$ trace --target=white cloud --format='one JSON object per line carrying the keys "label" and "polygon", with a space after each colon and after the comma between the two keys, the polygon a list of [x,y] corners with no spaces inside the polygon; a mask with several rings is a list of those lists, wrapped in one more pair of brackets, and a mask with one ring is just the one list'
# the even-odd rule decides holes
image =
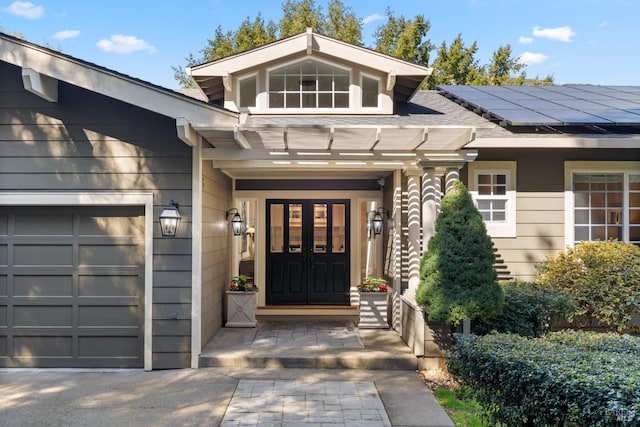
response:
{"label": "white cloud", "polygon": [[533,34],[535,37],[546,38],[559,41],[566,42],[572,42],[571,38],[577,34],[568,26],[559,27],[555,28],[541,28],[537,26],[533,28]]}
{"label": "white cloud", "polygon": [[541,53],[528,52],[528,51],[522,54],[519,58],[520,62],[525,63],[523,64],[529,65],[541,63],[548,59],[548,57]]}
{"label": "white cloud", "polygon": [[599,24],[599,28],[603,28],[609,26],[610,24],[609,22],[605,21],[604,21]]}
{"label": "white cloud", "polygon": [[524,36],[520,36],[518,40],[521,44],[529,44],[533,43],[534,39],[530,37]]}
{"label": "white cloud", "polygon": [[95,44],[98,48],[106,52],[111,52],[121,54],[126,54],[138,51],[146,50],[152,53],[156,52],[155,47],[151,45],[146,41],[133,36],[129,36],[120,34],[116,34],[107,39],[101,39]]}
{"label": "white cloud", "polygon": [[372,22],[380,20],[385,19],[385,16],[375,13],[364,18],[362,22],[363,22],[363,25],[366,25]]}
{"label": "white cloud", "polygon": [[80,31],[76,30],[64,30],[56,33],[51,37],[54,39],[63,40],[77,37],[80,35]]}
{"label": "white cloud", "polygon": [[6,12],[18,16],[29,19],[37,19],[43,16],[45,12],[43,6],[37,6],[30,2],[15,1],[6,8],[2,9]]}

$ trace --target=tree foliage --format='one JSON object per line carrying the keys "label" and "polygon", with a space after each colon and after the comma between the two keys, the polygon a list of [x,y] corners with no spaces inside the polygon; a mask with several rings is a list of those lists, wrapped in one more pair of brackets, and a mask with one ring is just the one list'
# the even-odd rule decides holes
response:
{"label": "tree foliage", "polygon": [[[480,65],[477,58],[478,46],[475,41],[467,48],[460,35],[449,45],[443,40],[433,59],[435,47],[428,36],[432,23],[421,14],[416,14],[413,19],[402,16],[396,17],[389,7],[386,11],[387,20],[374,31],[374,47],[376,51],[435,69],[424,88],[432,88],[440,84],[487,84],[491,85],[512,84],[553,84],[553,79],[550,75],[543,79],[527,79],[523,70],[525,66],[514,56],[510,45],[501,46],[495,51],[489,64]],[[185,65],[190,66],[215,60],[268,43],[304,32],[308,27],[317,32],[359,46],[363,45],[363,20],[357,16],[351,7],[347,6],[340,0],[328,0],[326,14],[317,0],[286,0],[282,5],[282,15],[277,23],[271,20],[266,23],[260,13],[253,19],[247,17],[236,30],[226,30],[218,26],[204,48],[200,51],[201,57],[188,54]],[[173,66],[174,77],[183,88],[193,85],[182,66]]]}
{"label": "tree foliage", "polygon": [[426,305],[429,319],[458,324],[467,319],[491,319],[500,313],[503,302],[503,295],[493,266],[495,259],[492,243],[481,215],[475,207],[472,199],[462,181],[456,181],[453,190],[446,194],[441,203],[441,211],[436,220],[435,227],[435,234],[429,241],[427,250],[423,256],[421,266],[421,282],[417,290],[416,301],[422,305]]}

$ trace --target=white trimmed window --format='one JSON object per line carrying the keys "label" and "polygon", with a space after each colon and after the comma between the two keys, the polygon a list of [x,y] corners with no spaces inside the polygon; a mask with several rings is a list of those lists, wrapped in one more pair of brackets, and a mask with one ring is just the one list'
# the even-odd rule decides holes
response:
{"label": "white trimmed window", "polygon": [[306,60],[274,70],[269,73],[268,86],[268,101],[270,109],[306,110],[311,109],[319,110],[324,109],[350,109],[350,71],[320,62],[311,60]]}
{"label": "white trimmed window", "polygon": [[366,76],[362,76],[361,87],[362,98],[361,102],[362,108],[368,108],[377,109],[379,106],[379,80],[372,77]]}
{"label": "white trimmed window", "polygon": [[239,81],[239,108],[248,108],[257,106],[256,105],[257,87],[257,81],[256,76],[251,76],[253,77],[246,78]]}
{"label": "white trimmed window", "polygon": [[639,168],[633,165],[627,170],[622,169],[630,162],[621,162],[615,167],[607,167],[603,164],[598,171],[593,163],[567,162],[568,187],[568,219],[567,236],[568,244],[574,245],[582,241],[605,240],[613,239],[630,242],[640,246],[640,175]]}
{"label": "white trimmed window", "polygon": [[488,234],[493,237],[516,237],[516,162],[473,162],[469,167],[470,191],[477,207],[485,222]]}

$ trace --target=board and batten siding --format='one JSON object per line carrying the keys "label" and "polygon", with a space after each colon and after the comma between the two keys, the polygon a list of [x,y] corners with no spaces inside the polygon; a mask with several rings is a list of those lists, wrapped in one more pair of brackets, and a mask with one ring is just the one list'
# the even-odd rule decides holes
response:
{"label": "board and batten siding", "polygon": [[232,207],[231,192],[231,179],[218,170],[212,168],[212,161],[204,161],[202,167],[203,184],[202,195],[202,252],[201,301],[201,342],[203,347],[223,325],[223,304],[230,274],[229,270],[231,253],[230,240],[230,228],[228,223],[225,219],[225,211]]}
{"label": "board and batten siding", "polygon": [[[192,149],[177,139],[175,120],[59,81],[59,102],[52,103],[26,91],[23,86],[20,68],[0,61],[0,192],[102,192],[151,192],[154,200],[153,285],[153,369],[190,367],[191,305],[191,204],[192,192],[191,175]],[[162,239],[157,219],[162,209],[171,200],[179,201],[182,220],[178,235],[175,239]]]}

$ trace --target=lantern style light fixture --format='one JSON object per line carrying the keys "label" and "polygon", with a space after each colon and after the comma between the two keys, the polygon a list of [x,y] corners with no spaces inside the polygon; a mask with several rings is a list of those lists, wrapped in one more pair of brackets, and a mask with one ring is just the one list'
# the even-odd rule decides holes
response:
{"label": "lantern style light fixture", "polygon": [[382,214],[386,214],[386,218],[389,219],[389,212],[382,207],[370,212],[374,215],[371,222],[374,235],[380,235],[382,232],[384,220]]}
{"label": "lantern style light fixture", "polygon": [[179,204],[171,199],[170,205],[165,206],[159,217],[161,232],[163,237],[175,237],[181,220],[181,216],[179,212]]}
{"label": "lantern style light fixture", "polygon": [[234,236],[240,236],[242,233],[243,220],[242,219],[237,208],[232,208],[227,210],[225,216],[226,220],[228,220],[231,213],[235,211],[235,213],[232,218],[231,223],[232,231]]}

